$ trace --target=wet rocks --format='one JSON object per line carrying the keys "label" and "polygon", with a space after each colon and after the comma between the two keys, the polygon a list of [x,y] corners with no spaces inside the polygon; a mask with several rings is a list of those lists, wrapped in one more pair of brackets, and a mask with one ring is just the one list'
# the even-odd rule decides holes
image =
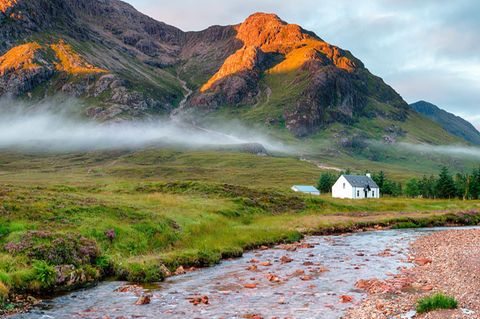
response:
{"label": "wet rocks", "polygon": [[132,293],[137,294],[139,295],[143,290],[144,289],[140,286],[136,285],[125,285],[116,289],[115,292],[124,293]]}
{"label": "wet rocks", "polygon": [[175,271],[174,274],[177,275],[181,275],[187,273],[183,266],[179,266]]}
{"label": "wet rocks", "polygon": [[136,302],[135,301],[135,305],[143,305],[150,304],[152,295],[147,294],[143,294],[145,295],[140,296]]}
{"label": "wet rocks", "polygon": [[340,301],[343,303],[348,303],[353,302],[353,297],[351,296],[345,295],[341,295],[340,297]]}
{"label": "wet rocks", "polygon": [[188,298],[188,299],[190,303],[196,306],[201,304],[208,305],[209,303],[209,297],[205,295],[203,296],[197,296]]}
{"label": "wet rocks", "polygon": [[290,263],[294,260],[293,259],[287,256],[282,256],[280,259],[280,262],[283,264]]}

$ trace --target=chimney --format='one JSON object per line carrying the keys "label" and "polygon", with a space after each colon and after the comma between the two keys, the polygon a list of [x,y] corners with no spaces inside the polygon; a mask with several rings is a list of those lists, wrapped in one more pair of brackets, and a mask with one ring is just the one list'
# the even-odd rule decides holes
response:
{"label": "chimney", "polygon": [[370,173],[367,173],[366,176],[370,178],[372,177]]}

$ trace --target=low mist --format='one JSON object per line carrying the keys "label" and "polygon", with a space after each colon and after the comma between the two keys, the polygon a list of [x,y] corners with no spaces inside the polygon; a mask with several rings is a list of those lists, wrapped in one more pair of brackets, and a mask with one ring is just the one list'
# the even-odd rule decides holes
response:
{"label": "low mist", "polygon": [[419,153],[430,153],[450,156],[461,157],[480,158],[480,148],[478,147],[459,145],[436,145],[420,144],[402,143],[398,143],[399,147],[407,150]]}
{"label": "low mist", "polygon": [[267,150],[277,152],[288,152],[287,148],[281,143],[270,138],[265,134],[245,127],[238,123],[232,122],[226,122],[213,125],[208,129],[181,122],[158,118],[139,121],[129,121],[100,123],[80,118],[74,111],[75,102],[64,104],[45,103],[32,108],[2,100],[0,104],[0,148],[16,148],[55,151],[66,151],[129,148],[138,148],[148,146],[178,146],[198,149],[205,148],[213,148],[217,146],[232,146],[250,143],[258,143],[263,145]]}

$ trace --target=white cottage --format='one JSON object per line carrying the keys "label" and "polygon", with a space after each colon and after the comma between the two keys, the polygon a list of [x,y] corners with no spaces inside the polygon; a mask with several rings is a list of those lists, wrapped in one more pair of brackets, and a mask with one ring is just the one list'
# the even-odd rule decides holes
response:
{"label": "white cottage", "polygon": [[370,174],[366,174],[365,176],[347,175],[342,175],[337,181],[332,188],[332,197],[337,198],[359,199],[372,198],[380,198],[380,190],[377,184],[372,179]]}

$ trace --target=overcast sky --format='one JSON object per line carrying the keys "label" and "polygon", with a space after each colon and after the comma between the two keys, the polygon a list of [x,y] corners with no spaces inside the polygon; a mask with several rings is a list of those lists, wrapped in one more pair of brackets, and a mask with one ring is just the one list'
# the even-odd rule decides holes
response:
{"label": "overcast sky", "polygon": [[358,58],[362,60],[371,72],[381,77],[410,103],[419,100],[426,100],[471,121],[480,129],[480,0],[372,0],[366,1],[344,0],[146,0],[126,0],[140,11],[166,23],[176,26],[186,31],[199,30],[215,24],[223,25],[239,23],[252,13],[258,11],[275,13],[288,22],[299,24],[305,28],[314,32],[328,42],[349,50]]}

